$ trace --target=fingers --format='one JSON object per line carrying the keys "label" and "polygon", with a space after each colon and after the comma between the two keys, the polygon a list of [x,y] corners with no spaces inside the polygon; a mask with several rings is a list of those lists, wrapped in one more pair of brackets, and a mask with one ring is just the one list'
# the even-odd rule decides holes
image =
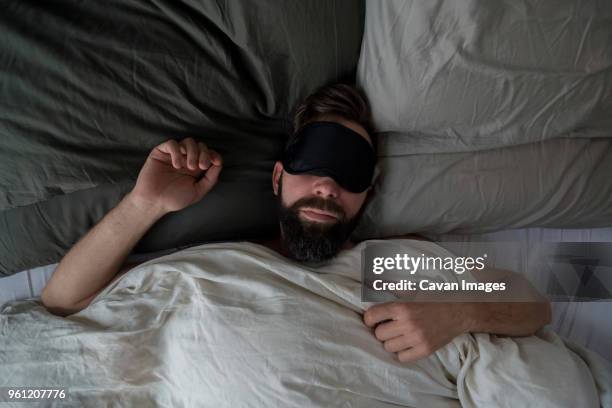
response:
{"label": "fingers", "polygon": [[384,342],[383,345],[385,350],[389,352],[394,352],[394,353],[402,351],[409,348],[413,347],[414,345],[407,336],[398,336]]}
{"label": "fingers", "polygon": [[383,346],[386,351],[396,353],[400,362],[411,362],[428,356],[434,353],[438,347],[435,347],[423,337],[421,333],[416,332],[397,336],[383,342]]}
{"label": "fingers", "polygon": [[417,303],[409,304],[401,302],[390,302],[373,306],[364,313],[364,323],[371,328],[375,326],[374,334],[377,339],[382,342],[385,351],[396,353],[400,362],[411,362],[429,356],[449,342],[457,335],[461,334],[461,331],[455,330],[452,323],[445,323],[444,319],[440,318],[439,308],[443,307],[435,304],[424,305]]}
{"label": "fingers", "polygon": [[394,338],[403,334],[404,330],[404,326],[397,322],[390,322],[386,323],[379,324],[376,328],[374,332],[376,338],[381,341],[385,341]]}
{"label": "fingers", "polygon": [[190,170],[196,170],[198,166],[199,149],[198,145],[193,138],[186,138],[181,141],[181,145],[185,148],[186,152],[186,158],[187,168]]}
{"label": "fingers", "polygon": [[[189,170],[195,170],[199,169],[204,170],[208,170],[212,165],[219,166],[221,165],[221,156],[216,152],[208,148],[204,142],[197,142],[192,138],[186,138],[181,141],[181,150],[187,157],[187,166]],[[213,176],[218,173],[218,169],[211,175]]]}
{"label": "fingers", "polygon": [[[171,139],[156,147],[156,150],[170,156],[173,167],[177,169],[186,168],[191,171],[202,170],[207,170],[213,166],[221,167],[222,163],[222,159],[220,154],[208,148],[204,142],[197,142],[192,138],[186,138],[178,142],[175,140]],[[208,178],[216,181],[220,170],[216,168]]]}
{"label": "fingers", "polygon": [[222,159],[220,154],[210,148],[208,151],[210,159],[210,163],[208,168],[206,172],[203,177],[199,180],[197,184],[200,194],[203,195],[212,189],[217,182],[222,169]]}
{"label": "fingers", "polygon": [[217,152],[208,148],[205,144],[200,142],[198,144],[200,148],[199,165],[202,170],[206,170],[213,166],[222,166],[222,159],[221,155]]}
{"label": "fingers", "polygon": [[223,162],[222,157],[219,153],[213,150],[210,150],[211,155],[210,157],[213,165],[218,166],[222,166]]}
{"label": "fingers", "polygon": [[433,352],[426,346],[422,344],[418,345],[398,352],[397,356],[399,361],[405,363],[412,362],[428,356]]}
{"label": "fingers", "polygon": [[378,304],[369,308],[364,314],[364,322],[368,327],[372,327],[381,322],[388,320],[395,320],[399,308],[400,307],[396,306],[400,304],[393,302],[388,303]]}
{"label": "fingers", "polygon": [[182,155],[180,151],[179,145],[174,139],[170,139],[156,147],[154,150],[158,150],[163,153],[170,155],[172,164],[174,168],[179,169],[183,164],[183,159]]}
{"label": "fingers", "polygon": [[210,152],[208,148],[204,143],[200,142],[198,143],[199,149],[199,155],[198,164],[199,168],[203,170],[207,170],[212,164],[210,157]]}

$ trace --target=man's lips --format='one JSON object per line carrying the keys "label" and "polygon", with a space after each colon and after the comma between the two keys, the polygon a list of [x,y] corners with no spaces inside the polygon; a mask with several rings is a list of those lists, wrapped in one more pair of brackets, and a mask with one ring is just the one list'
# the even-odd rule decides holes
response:
{"label": "man's lips", "polygon": [[338,216],[334,213],[318,209],[308,207],[300,209],[300,213],[306,218],[313,221],[322,222],[329,222],[338,220]]}

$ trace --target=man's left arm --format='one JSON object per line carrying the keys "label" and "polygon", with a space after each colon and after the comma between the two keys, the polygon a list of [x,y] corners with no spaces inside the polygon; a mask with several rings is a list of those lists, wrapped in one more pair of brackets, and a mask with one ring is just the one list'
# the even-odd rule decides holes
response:
{"label": "man's left arm", "polygon": [[525,298],[532,301],[520,302],[501,301],[497,302],[455,302],[451,303],[431,302],[392,302],[374,305],[364,313],[364,322],[368,327],[375,328],[374,333],[377,339],[381,341],[387,351],[397,353],[399,361],[408,362],[428,356],[447,344],[455,337],[465,333],[475,333],[480,332],[512,336],[530,336],[551,321],[551,310],[549,301],[540,295],[525,278],[513,272],[496,270],[482,272],[477,278],[482,281],[504,281],[512,288],[514,294],[519,293]]}

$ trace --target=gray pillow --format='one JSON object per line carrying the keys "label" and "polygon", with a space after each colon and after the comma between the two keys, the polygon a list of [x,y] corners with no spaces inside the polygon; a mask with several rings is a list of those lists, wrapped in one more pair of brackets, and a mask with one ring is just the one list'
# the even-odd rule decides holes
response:
{"label": "gray pillow", "polygon": [[562,136],[607,137],[611,135],[612,121],[612,1],[587,0],[579,2],[564,0],[492,1],[488,0],[438,1],[371,0],[366,3],[366,22],[357,80],[370,97],[376,128],[394,139],[394,154],[405,154],[471,151],[538,141]]}
{"label": "gray pillow", "polygon": [[[479,233],[530,226],[583,228],[612,226],[612,141],[603,139],[554,139],[546,142],[475,152],[421,155],[386,155],[379,159],[380,172],[372,198],[355,233],[358,238],[385,237],[414,232],[446,233],[451,231],[461,233]],[[391,142],[388,146],[392,153],[394,146]]]}

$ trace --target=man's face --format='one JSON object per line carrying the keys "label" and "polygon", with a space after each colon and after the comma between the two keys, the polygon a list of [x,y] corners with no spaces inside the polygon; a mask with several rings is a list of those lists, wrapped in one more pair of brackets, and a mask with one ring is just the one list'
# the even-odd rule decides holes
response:
{"label": "man's face", "polygon": [[[290,255],[297,260],[304,262],[317,262],[329,259],[339,251],[348,239],[358,221],[368,190],[360,193],[350,192],[343,188],[332,178],[306,174],[294,175],[283,171],[282,163],[276,162],[273,177],[273,187],[278,199],[279,220],[281,228],[281,238]],[[357,132],[370,142],[367,132],[358,124],[334,117],[333,120]],[[320,120],[331,120],[327,117]]]}

